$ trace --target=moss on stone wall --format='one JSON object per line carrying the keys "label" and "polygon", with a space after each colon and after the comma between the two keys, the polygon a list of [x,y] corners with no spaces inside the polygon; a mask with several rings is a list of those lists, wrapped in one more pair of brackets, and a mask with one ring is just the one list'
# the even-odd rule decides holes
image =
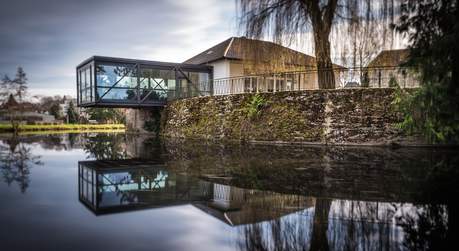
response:
{"label": "moss on stone wall", "polygon": [[256,117],[247,116],[247,106],[252,104],[255,94],[245,94],[194,98],[170,102],[163,112],[161,130],[162,136],[185,138],[220,139],[251,141],[277,141],[323,143],[331,144],[352,143],[386,143],[401,137],[400,132],[395,125],[401,120],[391,106],[394,96],[394,89],[387,88],[385,89],[354,89],[332,90],[316,90],[296,92],[263,93],[258,95],[266,102],[261,107]]}

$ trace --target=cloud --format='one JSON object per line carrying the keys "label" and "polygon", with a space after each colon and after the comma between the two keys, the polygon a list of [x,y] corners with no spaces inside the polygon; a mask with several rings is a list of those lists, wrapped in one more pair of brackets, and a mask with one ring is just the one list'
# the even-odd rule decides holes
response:
{"label": "cloud", "polygon": [[164,0],[160,1],[142,0],[135,1],[107,0],[92,1],[86,0],[75,1],[63,0],[16,0],[4,5],[0,11],[0,74],[14,75],[17,66],[23,66],[27,73],[32,94],[69,94],[75,96],[75,66],[85,59],[93,55],[133,58],[161,61],[180,62],[235,34],[235,2],[226,0],[213,0],[191,1],[187,0],[171,1]]}

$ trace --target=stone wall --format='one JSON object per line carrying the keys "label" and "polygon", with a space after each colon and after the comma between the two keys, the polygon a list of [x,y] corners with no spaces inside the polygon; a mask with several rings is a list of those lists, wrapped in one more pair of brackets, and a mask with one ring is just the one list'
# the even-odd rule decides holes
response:
{"label": "stone wall", "polygon": [[265,101],[256,116],[249,116],[248,111],[254,98],[255,94],[242,94],[236,95],[204,97],[180,100],[169,103],[162,113],[161,134],[167,137],[253,141],[299,142],[304,143],[331,144],[381,144],[404,143],[412,141],[402,136],[396,125],[401,119],[391,106],[395,90],[390,88],[380,89],[371,89],[316,90],[293,92],[265,93],[259,94]]}

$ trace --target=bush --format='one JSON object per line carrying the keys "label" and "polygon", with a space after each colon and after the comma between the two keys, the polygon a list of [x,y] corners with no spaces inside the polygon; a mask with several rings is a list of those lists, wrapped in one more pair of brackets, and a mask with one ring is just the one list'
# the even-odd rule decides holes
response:
{"label": "bush", "polygon": [[390,86],[388,87],[395,88],[399,87],[399,85],[395,77],[393,76],[391,76],[388,84]]}
{"label": "bush", "polygon": [[267,102],[260,94],[255,94],[246,105],[244,108],[244,110],[248,118],[251,119],[257,118],[261,113],[263,107],[266,106]]}

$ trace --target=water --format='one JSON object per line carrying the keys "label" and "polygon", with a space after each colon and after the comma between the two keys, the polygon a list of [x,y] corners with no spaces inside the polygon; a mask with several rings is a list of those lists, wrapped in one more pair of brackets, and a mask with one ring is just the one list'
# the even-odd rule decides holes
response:
{"label": "water", "polygon": [[446,250],[457,235],[459,157],[457,148],[402,148],[398,149],[372,148],[284,146],[222,144],[206,144],[194,141],[158,141],[143,137],[120,134],[64,134],[58,135],[13,137],[6,135],[0,136],[0,232],[1,250],[420,250]]}

